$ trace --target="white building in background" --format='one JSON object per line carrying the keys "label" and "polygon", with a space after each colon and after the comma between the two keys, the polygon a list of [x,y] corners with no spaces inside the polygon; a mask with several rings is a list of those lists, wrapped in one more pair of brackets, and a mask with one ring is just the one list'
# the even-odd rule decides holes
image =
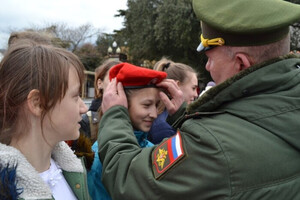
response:
{"label": "white building in background", "polygon": [[1,61],[3,57],[3,53],[0,52],[0,61]]}

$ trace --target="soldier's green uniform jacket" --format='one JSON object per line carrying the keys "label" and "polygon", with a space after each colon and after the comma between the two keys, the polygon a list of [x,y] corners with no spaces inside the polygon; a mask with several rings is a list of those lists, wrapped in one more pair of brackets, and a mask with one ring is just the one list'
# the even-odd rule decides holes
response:
{"label": "soldier's green uniform jacket", "polygon": [[181,125],[177,137],[177,145],[172,144],[174,137],[166,140],[161,144],[152,148],[140,148],[133,133],[127,111],[124,107],[116,106],[109,109],[103,116],[98,137],[100,157],[103,164],[103,181],[112,198],[125,200],[144,199],[163,200],[178,199],[182,200],[221,199],[243,199],[247,200],[256,199],[283,199],[287,200],[300,199],[300,59],[290,55],[264,64],[250,67],[230,79],[210,90],[194,103],[190,105],[184,118],[178,118],[184,107],[169,119],[177,125]]}

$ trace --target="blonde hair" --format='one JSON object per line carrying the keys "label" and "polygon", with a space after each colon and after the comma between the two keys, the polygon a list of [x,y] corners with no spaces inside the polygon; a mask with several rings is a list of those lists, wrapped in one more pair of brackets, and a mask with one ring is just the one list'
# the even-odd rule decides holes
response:
{"label": "blonde hair", "polygon": [[[167,77],[168,79],[172,79],[176,81],[178,81],[183,84],[187,81],[188,81],[190,76],[189,73],[194,73],[197,77],[197,72],[191,67],[187,65],[186,64],[173,62],[173,61],[164,57],[156,63],[153,68],[155,70],[159,71],[163,71],[167,73]],[[162,102],[160,106],[159,104],[159,113],[161,113],[164,111],[165,107]]]}
{"label": "blonde hair", "polygon": [[197,74],[197,72],[191,67],[187,65],[186,64],[173,62],[173,61],[166,58],[163,58],[155,64],[153,68],[155,70],[159,71],[163,71],[167,73],[167,77],[168,79],[172,79],[178,81],[182,83],[186,82],[189,78],[189,72]]}

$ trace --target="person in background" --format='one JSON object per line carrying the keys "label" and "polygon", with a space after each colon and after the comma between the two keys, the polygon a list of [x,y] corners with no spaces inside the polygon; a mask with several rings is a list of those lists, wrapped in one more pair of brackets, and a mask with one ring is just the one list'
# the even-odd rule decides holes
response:
{"label": "person in background", "polygon": [[84,68],[77,56],[66,50],[48,45],[38,44],[34,41],[22,40],[11,45],[5,55],[0,64],[0,166],[8,169],[1,180],[5,180],[15,177],[15,186],[20,199],[90,199],[87,188],[86,171],[83,163],[72,151],[64,141],[78,139],[81,115],[87,111],[87,107],[79,96],[84,77]]}
{"label": "person in background", "polygon": [[[74,149],[77,154],[83,155],[89,159],[87,161],[88,165],[88,180],[89,192],[93,200],[94,199],[110,199],[109,195],[101,182],[101,172],[102,166],[99,162],[98,149],[98,143],[94,142],[97,138],[99,122],[101,113],[101,105],[103,92],[105,89],[109,80],[109,70],[114,66],[120,63],[119,61],[109,60],[105,60],[100,66],[95,69],[95,80],[94,84],[95,90],[95,99],[93,100],[88,112],[82,115],[82,119],[80,122],[81,127],[80,130],[81,134],[88,137],[81,137],[87,142],[80,142],[83,140],[78,141],[74,141],[72,145],[72,149]],[[83,144],[89,144],[89,140],[92,143],[91,150],[93,154],[91,154],[89,148],[81,148],[81,146],[88,146]]]}
{"label": "person in background", "polygon": [[80,123],[81,127],[80,131],[82,132],[90,138],[92,143],[96,142],[98,130],[99,116],[99,111],[101,104],[103,91],[109,81],[108,78],[108,73],[110,68],[122,62],[118,61],[112,60],[106,60],[99,66],[95,69],[95,82],[94,80],[95,95],[94,99],[91,104],[87,113],[83,115],[83,119]]}
{"label": "person in background", "polygon": [[61,40],[52,36],[46,32],[42,32],[26,31],[21,31],[17,32],[12,32],[8,40],[8,48],[13,44],[20,41],[25,40],[29,40],[31,41],[39,44],[50,45],[61,48],[63,45]]}
{"label": "person in background", "polygon": [[21,40],[28,40],[33,41],[39,44],[51,45],[53,44],[51,39],[48,35],[44,33],[44,34],[31,31],[22,31],[18,32],[12,32],[8,40],[8,46],[10,46],[15,43],[20,41]]}
{"label": "person in background", "polygon": [[197,72],[191,67],[185,64],[181,63],[177,63],[172,61],[165,58],[163,58],[157,62],[154,66],[153,69],[159,71],[163,71],[167,73],[167,78],[175,80],[176,83],[183,93],[185,101],[189,104],[195,101],[195,100],[198,96],[197,92],[198,84]]}
{"label": "person in background", "polygon": [[[192,103],[198,96],[197,90],[198,86],[198,80],[196,71],[191,67],[185,64],[181,63],[177,63],[165,58],[163,58],[155,64],[153,69],[159,71],[163,71],[167,73],[167,78],[175,80],[176,83],[183,93],[185,100],[188,104]],[[149,133],[148,140],[155,144],[159,143],[165,138],[171,137],[176,134],[176,130],[167,123],[166,120],[168,113],[163,104],[160,107],[159,113],[160,113],[156,120],[154,121]]]}
{"label": "person in background", "polygon": [[209,82],[208,82],[206,86],[201,92],[199,95],[200,98],[203,94],[216,85],[215,82],[211,81]]}
{"label": "person in background", "polygon": [[[127,63],[121,63],[111,68],[109,72],[109,79],[115,82],[117,81],[123,83],[127,97],[128,111],[131,123],[131,130],[134,134],[135,138],[141,148],[154,146],[153,144],[147,140],[147,134],[149,131],[153,122],[157,116],[158,107],[160,100],[158,94],[159,90],[154,84],[162,81],[167,76],[165,72],[160,72],[140,67]],[[91,171],[88,173],[89,189],[92,199],[103,200],[111,199],[110,195],[107,192],[102,182],[102,164],[99,159],[97,150]],[[118,124],[114,124],[114,126],[122,127],[122,123]],[[98,147],[97,141],[93,146],[93,148]],[[103,90],[106,91],[106,85]],[[117,165],[112,167],[118,167]]]}
{"label": "person in background", "polygon": [[67,141],[68,145],[69,145],[78,157],[85,157],[86,167],[89,172],[93,164],[94,158],[98,159],[98,155],[94,152],[98,151],[98,147],[95,143],[96,139],[97,139],[98,127],[100,116],[100,110],[102,98],[103,91],[107,84],[108,80],[108,72],[111,67],[121,62],[118,61],[110,60],[106,60],[100,66],[95,69],[95,79],[94,83],[95,91],[95,97],[90,106],[88,112],[82,115],[82,119],[80,122],[81,127],[80,128],[80,137],[76,140]]}
{"label": "person in background", "polygon": [[160,95],[169,113],[168,122],[179,131],[176,135],[153,147],[141,149],[131,132],[130,123],[127,111],[126,98],[121,84],[113,82],[108,86],[103,96],[102,109],[104,114],[101,120],[98,138],[100,159],[103,164],[102,176],[104,184],[114,199],[131,200],[140,199],[221,200],[267,200],[280,199],[291,200],[300,199],[300,136],[299,132],[300,100],[300,55],[289,54],[290,44],[289,25],[300,20],[300,5],[280,0],[193,0],[193,9],[202,26],[201,44],[197,50],[204,51],[208,58],[206,67],[216,85],[207,91],[203,96],[187,106],[183,101],[182,92],[172,80],[165,80],[156,85],[167,89],[170,99],[162,91]]}

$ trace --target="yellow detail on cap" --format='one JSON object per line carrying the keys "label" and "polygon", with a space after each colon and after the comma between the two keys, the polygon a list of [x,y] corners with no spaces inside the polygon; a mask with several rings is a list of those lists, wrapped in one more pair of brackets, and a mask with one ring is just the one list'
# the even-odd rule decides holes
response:
{"label": "yellow detail on cap", "polygon": [[203,37],[203,35],[202,33],[200,37],[201,41],[201,42],[204,47],[208,47],[214,45],[214,46],[218,45],[216,46],[221,46],[225,44],[225,42],[223,38],[206,39]]}

